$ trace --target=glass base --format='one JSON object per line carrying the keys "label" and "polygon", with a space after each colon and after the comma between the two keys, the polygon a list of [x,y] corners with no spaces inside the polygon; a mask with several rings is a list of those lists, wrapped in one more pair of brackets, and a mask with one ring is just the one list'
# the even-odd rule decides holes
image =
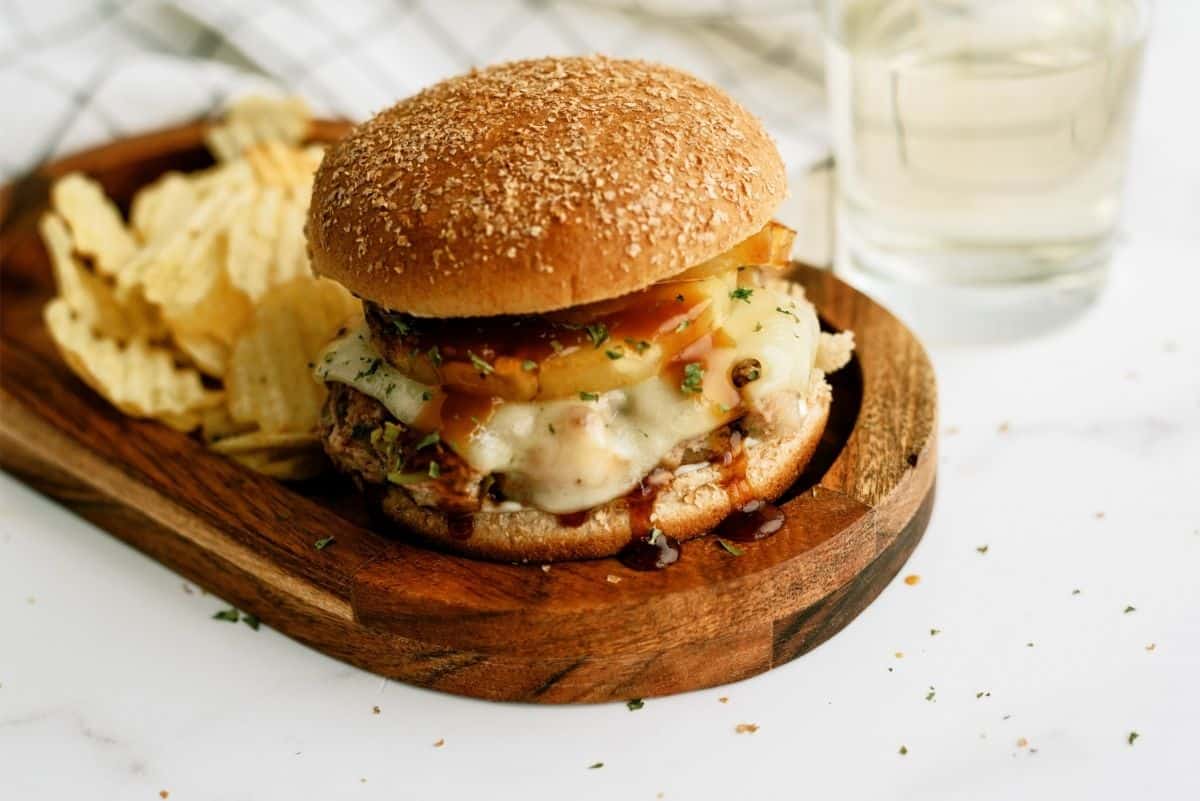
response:
{"label": "glass base", "polygon": [[[1110,239],[1078,245],[1031,248],[980,249],[950,248],[938,251],[883,251],[848,236],[844,226],[839,225],[834,274],[880,301],[927,342],[985,344],[1009,342],[1041,335],[1063,326],[1082,315],[1101,294],[1106,280],[1111,253]],[[970,277],[966,282],[946,280],[955,274]]]}

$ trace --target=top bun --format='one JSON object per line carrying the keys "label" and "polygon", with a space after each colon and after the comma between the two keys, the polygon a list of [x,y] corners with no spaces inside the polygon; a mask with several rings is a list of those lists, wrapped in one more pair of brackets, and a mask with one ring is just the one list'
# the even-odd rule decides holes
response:
{"label": "top bun", "polygon": [[645,287],[722,253],[764,226],[787,192],[784,169],[777,149],[756,118],[720,90],[678,70],[646,62],[588,57],[548,58],[507,63],[443,81],[373,117],[328,150],[315,178],[307,232],[314,269],[366,299],[393,310],[438,317],[539,313],[619,296]]}

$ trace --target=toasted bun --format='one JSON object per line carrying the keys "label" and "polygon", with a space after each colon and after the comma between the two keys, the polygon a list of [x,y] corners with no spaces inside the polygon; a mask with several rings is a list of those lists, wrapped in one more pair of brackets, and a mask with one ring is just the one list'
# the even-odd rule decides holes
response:
{"label": "toasted bun", "polygon": [[776,147],[757,120],[722,91],[678,70],[645,62],[589,57],[547,58],[503,64],[441,82],[375,116],[328,150],[315,179],[307,230],[313,268],[362,297],[388,308],[424,316],[451,317],[545,312],[630,293],[718,255],[765,226],[786,193],[785,170]]}
{"label": "toasted bun", "polygon": [[[622,498],[592,510],[581,526],[564,526],[555,515],[529,508],[511,512],[481,512],[474,515],[472,532],[466,540],[451,532],[444,512],[416,505],[405,491],[389,487],[381,502],[384,514],[425,538],[452,550],[495,560],[542,562],[611,556],[623,549],[631,540],[630,518]],[[776,499],[794,483],[816,450],[828,417],[830,398],[828,391],[819,393],[796,428],[768,427],[754,445],[746,449],[745,481],[723,482],[720,467],[709,465],[677,476],[656,496],[651,517],[653,524],[681,541],[707,533],[733,511],[753,499]]]}

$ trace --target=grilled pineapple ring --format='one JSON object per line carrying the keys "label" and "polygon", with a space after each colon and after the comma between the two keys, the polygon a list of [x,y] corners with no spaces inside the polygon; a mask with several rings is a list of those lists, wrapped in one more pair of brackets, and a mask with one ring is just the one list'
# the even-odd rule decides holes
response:
{"label": "grilled pineapple ring", "polygon": [[672,357],[723,326],[736,299],[741,266],[785,263],[795,232],[772,222],[761,231],[725,253],[670,280],[618,298],[539,316],[443,319],[421,319],[370,308],[368,312],[373,344],[395,368],[414,380],[452,392],[517,401],[548,400],[600,392],[635,384],[663,371]]}

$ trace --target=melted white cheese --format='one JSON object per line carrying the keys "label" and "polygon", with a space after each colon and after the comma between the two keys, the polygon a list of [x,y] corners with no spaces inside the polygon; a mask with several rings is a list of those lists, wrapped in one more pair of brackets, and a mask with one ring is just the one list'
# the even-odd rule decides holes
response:
{"label": "melted white cheese", "polygon": [[[566,513],[595,507],[629,491],[679,443],[714,430],[730,416],[721,406],[738,397],[729,382],[729,368],[741,359],[756,358],[761,364],[761,377],[740,390],[742,401],[752,410],[764,397],[787,391],[802,400],[810,386],[819,340],[819,325],[811,305],[759,286],[746,301],[737,300],[723,328],[735,344],[712,350],[705,356],[704,395],[687,394],[665,377],[656,376],[633,385],[602,393],[593,401],[571,398],[539,402],[510,402],[500,405],[457,454],[480,473],[503,473],[506,496],[552,513]],[[316,374],[321,380],[345,383],[383,403],[397,419],[408,424],[417,419],[430,395],[430,388],[402,375],[380,358],[370,343],[365,328],[332,343],[317,363]]]}

